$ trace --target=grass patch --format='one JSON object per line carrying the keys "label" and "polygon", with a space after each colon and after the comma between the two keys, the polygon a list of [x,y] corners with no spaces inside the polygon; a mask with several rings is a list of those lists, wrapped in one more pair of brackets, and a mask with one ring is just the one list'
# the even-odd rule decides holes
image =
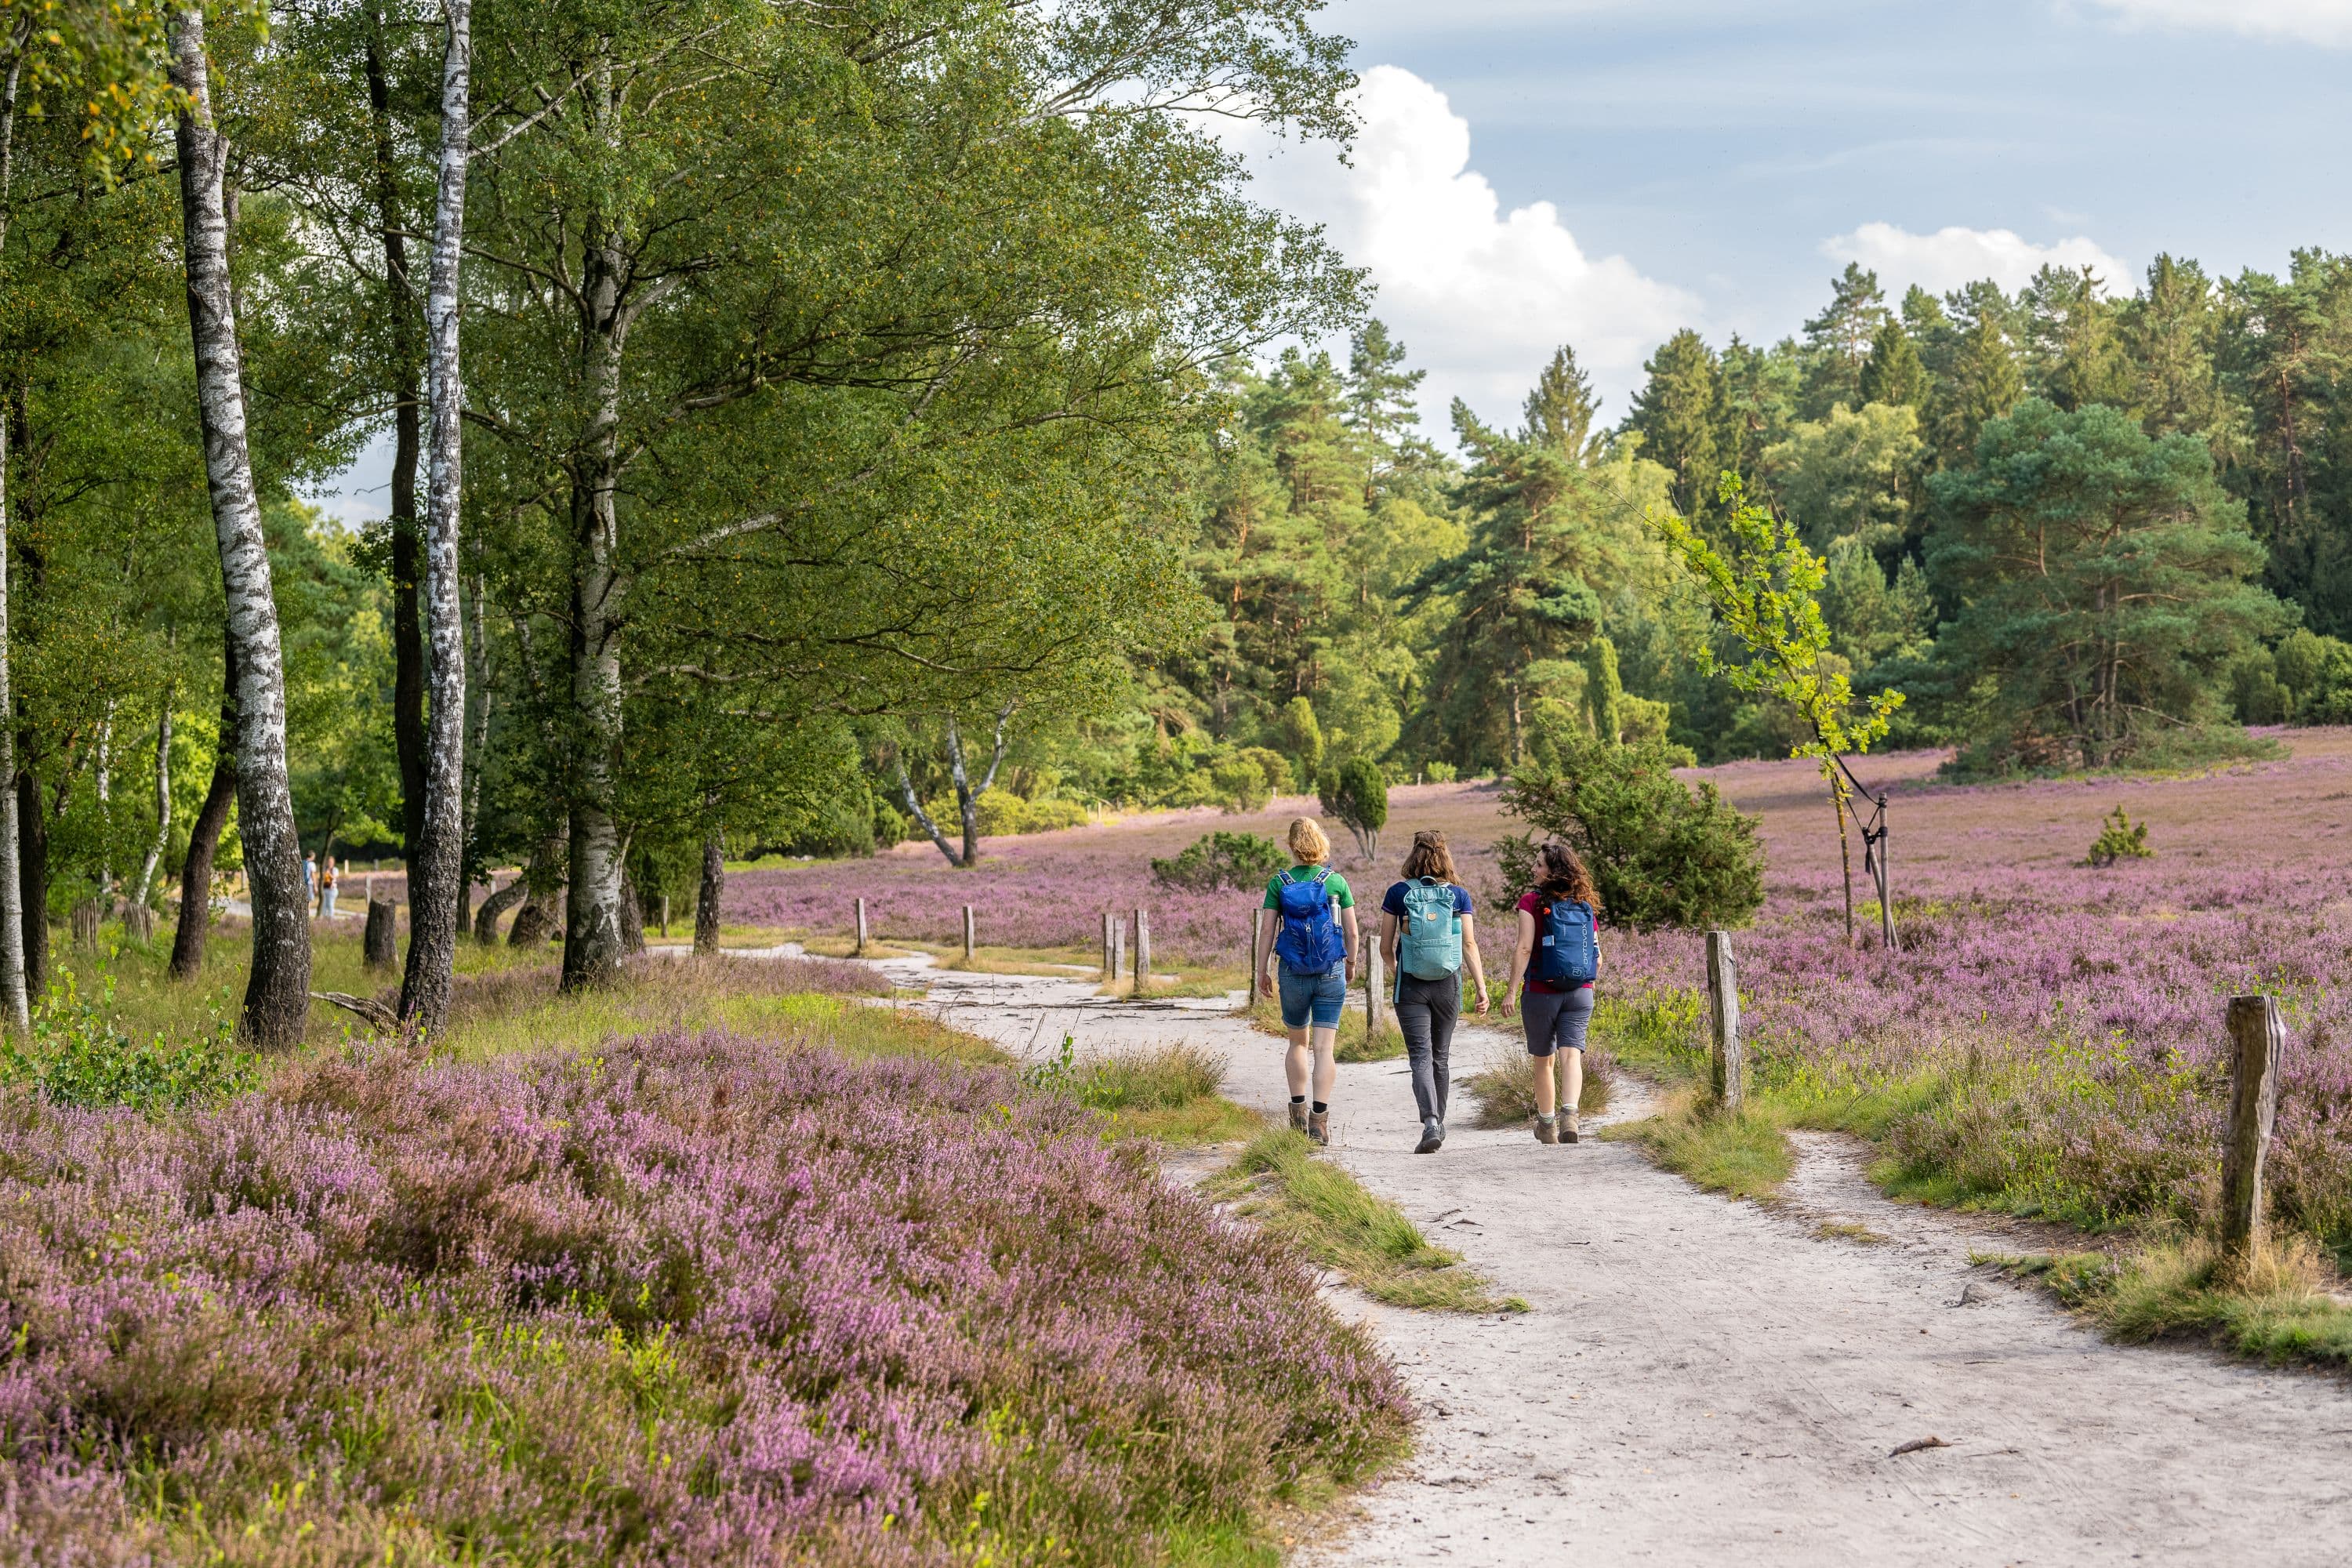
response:
{"label": "grass patch", "polygon": [[1062,1094],[1104,1115],[1113,1136],[1142,1138],[1168,1143],[1198,1144],[1244,1141],[1265,1131],[1265,1119],[1222,1097],[1228,1058],[1187,1042],[1166,1043],[1138,1051],[1084,1060],[1076,1058],[1073,1037],[1065,1035],[1059,1055],[1024,1070],[1024,1081],[1030,1089]]}
{"label": "grass patch", "polygon": [[[1535,1058],[1515,1046],[1493,1047],[1481,1068],[1464,1082],[1478,1099],[1480,1110],[1475,1125],[1486,1128],[1516,1127],[1536,1115]],[[1614,1090],[1614,1068],[1608,1052],[1595,1048],[1587,1051],[1578,1110],[1581,1115],[1595,1115],[1608,1107]]]}
{"label": "grass patch", "polygon": [[1397,1205],[1370,1192],[1338,1163],[1318,1157],[1314,1145],[1297,1132],[1283,1129],[1265,1132],[1253,1142],[1230,1169],[1211,1180],[1207,1191],[1288,1241],[1375,1300],[1402,1307],[1475,1313],[1528,1310],[1523,1300],[1495,1296],[1488,1284],[1450,1250],[1432,1245]]}
{"label": "grass patch", "polygon": [[910,943],[892,943],[870,939],[861,952],[853,936],[828,933],[819,934],[802,933],[790,937],[809,955],[840,959],[859,958],[870,960],[908,958],[920,956],[925,950]]}
{"label": "grass patch", "polygon": [[1814,1227],[1814,1234],[1824,1239],[1844,1240],[1865,1246],[1874,1246],[1887,1244],[1892,1239],[1864,1223],[1831,1220],[1820,1222]]}
{"label": "grass patch", "polygon": [[1703,1091],[1686,1087],[1670,1091],[1663,1110],[1649,1119],[1601,1128],[1601,1139],[1638,1143],[1656,1163],[1703,1187],[1734,1197],[1773,1201],[1794,1169],[1795,1156],[1782,1124],[1769,1107],[1751,1103],[1732,1116],[1722,1113]]}
{"label": "grass patch", "polygon": [[2013,1277],[2043,1285],[2063,1303],[2119,1342],[2138,1342],[2178,1338],[2203,1341],[2241,1355],[2273,1363],[2302,1363],[2341,1368],[2352,1366],[2352,1307],[2325,1289],[2326,1271],[2313,1245],[2302,1236],[2279,1239],[2247,1260],[2233,1263],[2207,1237],[2156,1240],[2119,1257],[2099,1252],[2030,1255],[1976,1255],[1975,1261],[1996,1265]]}

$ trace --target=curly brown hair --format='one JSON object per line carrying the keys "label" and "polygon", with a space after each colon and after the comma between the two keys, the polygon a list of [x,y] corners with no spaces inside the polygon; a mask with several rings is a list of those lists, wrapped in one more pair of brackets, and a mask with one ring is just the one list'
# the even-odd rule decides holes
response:
{"label": "curly brown hair", "polygon": [[1537,889],[1547,897],[1561,900],[1584,902],[1598,912],[1601,903],[1592,878],[1584,862],[1570,847],[1555,841],[1543,845],[1540,854],[1541,868]]}

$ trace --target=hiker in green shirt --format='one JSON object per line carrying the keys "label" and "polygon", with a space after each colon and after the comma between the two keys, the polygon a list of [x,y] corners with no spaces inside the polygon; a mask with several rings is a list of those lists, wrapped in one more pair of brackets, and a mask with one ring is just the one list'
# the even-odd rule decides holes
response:
{"label": "hiker in green shirt", "polygon": [[1319,1143],[1328,1143],[1328,1100],[1336,1078],[1336,1041],[1339,1019],[1356,968],[1360,937],[1352,893],[1344,879],[1328,868],[1329,842],[1315,820],[1300,816],[1290,825],[1287,842],[1298,864],[1270,879],[1259,920],[1259,949],[1263,953],[1262,989],[1277,994],[1290,1045],[1286,1058],[1290,1124]]}

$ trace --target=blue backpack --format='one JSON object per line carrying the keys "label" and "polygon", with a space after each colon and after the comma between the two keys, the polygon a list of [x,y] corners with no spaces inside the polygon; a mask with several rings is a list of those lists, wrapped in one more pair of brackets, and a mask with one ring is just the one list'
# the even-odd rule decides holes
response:
{"label": "blue backpack", "polygon": [[1597,981],[1598,959],[1594,910],[1586,903],[1573,900],[1540,904],[1538,913],[1538,945],[1530,967],[1531,978],[1551,986],[1571,989]]}
{"label": "blue backpack", "polygon": [[1287,869],[1280,873],[1278,897],[1281,929],[1275,944],[1275,953],[1295,974],[1322,974],[1345,958],[1344,941],[1333,915],[1325,883],[1330,873],[1328,868],[1317,868],[1310,879],[1295,879]]}

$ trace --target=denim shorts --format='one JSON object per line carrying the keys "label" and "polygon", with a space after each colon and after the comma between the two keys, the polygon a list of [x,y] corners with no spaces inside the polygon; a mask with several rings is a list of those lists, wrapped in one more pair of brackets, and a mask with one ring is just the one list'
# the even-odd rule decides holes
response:
{"label": "denim shorts", "polygon": [[1344,964],[1336,963],[1322,973],[1297,974],[1285,961],[1279,964],[1277,977],[1280,1008],[1286,1028],[1309,1027],[1337,1028],[1348,996]]}

